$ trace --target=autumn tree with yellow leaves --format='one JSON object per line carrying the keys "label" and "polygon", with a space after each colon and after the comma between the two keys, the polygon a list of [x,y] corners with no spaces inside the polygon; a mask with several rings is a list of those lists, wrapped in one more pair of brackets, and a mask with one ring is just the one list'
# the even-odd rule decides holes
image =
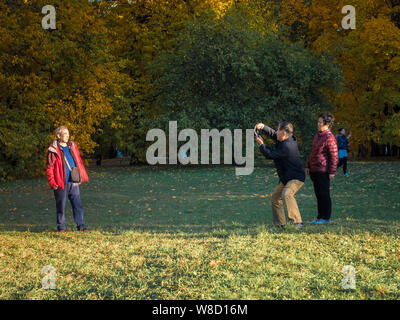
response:
{"label": "autumn tree with yellow leaves", "polygon": [[0,178],[11,178],[43,174],[45,154],[48,144],[54,136],[54,129],[60,125],[67,125],[84,154],[89,155],[104,145],[121,147],[140,157],[144,152],[142,119],[158,110],[153,106],[152,79],[146,68],[161,51],[168,50],[179,32],[188,20],[199,15],[204,11],[211,10],[221,15],[233,4],[233,0],[220,1],[180,0],[156,1],[149,0],[91,1],[53,0],[52,4],[56,10],[56,30],[44,30],[40,22],[44,17],[40,10],[49,2],[40,0],[0,1],[1,18],[0,23]]}
{"label": "autumn tree with yellow leaves", "polygon": [[[90,0],[86,1],[60,0],[50,1],[56,10],[56,29],[43,30],[41,23],[44,16],[40,11],[49,1],[39,0],[4,1],[0,2],[0,125],[0,180],[43,174],[46,149],[54,134],[54,129],[61,124],[69,126],[72,136],[87,158],[97,154],[107,155],[108,150],[118,148],[132,155],[133,162],[143,162],[146,148],[145,133],[168,106],[160,95],[159,78],[167,75],[170,70],[162,75],[151,67],[163,56],[173,57],[183,53],[176,44],[189,24],[202,22],[216,25],[216,31],[225,17],[235,10],[252,17],[240,26],[246,32],[254,30],[260,39],[273,33],[281,41],[296,45],[309,51],[315,57],[332,55],[339,64],[343,75],[343,89],[339,92],[328,90],[326,85],[319,88],[315,95],[327,96],[334,107],[337,125],[353,131],[351,151],[370,150],[371,142],[385,144],[400,145],[400,97],[399,93],[400,43],[400,5],[398,0],[353,0],[349,2],[342,0],[196,0]],[[341,25],[344,15],[341,11],[344,5],[353,5],[356,10],[356,30],[344,30]],[[219,102],[229,109],[230,101]],[[231,49],[221,46],[222,53]],[[248,82],[240,87],[252,87]],[[249,79],[254,79],[255,74],[249,74]],[[212,48],[212,43],[205,42]]]}
{"label": "autumn tree with yellow leaves", "polygon": [[83,153],[91,153],[95,144],[91,137],[99,128],[101,121],[113,112],[113,105],[119,103],[121,90],[127,79],[118,70],[117,62],[110,53],[109,41],[101,7],[98,2],[74,1],[53,1],[57,14],[56,30],[42,28],[41,20],[44,16],[41,12],[42,7],[47,5],[47,1],[36,0],[0,2],[0,10],[2,14],[0,21],[0,129],[0,177],[12,178],[43,173],[45,162],[45,154],[48,144],[54,136],[54,130],[57,126],[66,125],[70,128],[71,136],[78,144]]}
{"label": "autumn tree with yellow leaves", "polygon": [[[289,0],[282,3],[280,14],[280,25],[288,27],[288,41],[304,41],[309,49],[315,52],[330,52],[337,60],[341,64],[345,81],[343,89],[340,93],[332,97],[335,105],[334,111],[337,121],[337,127],[345,127],[353,131],[351,145],[352,151],[370,151],[372,142],[386,144],[400,145],[400,77],[399,73],[400,63],[400,3],[395,0],[354,0],[350,1],[336,0],[321,0],[303,1]],[[341,9],[346,5],[352,5],[356,10],[356,29],[343,30],[341,24],[344,15]]]}

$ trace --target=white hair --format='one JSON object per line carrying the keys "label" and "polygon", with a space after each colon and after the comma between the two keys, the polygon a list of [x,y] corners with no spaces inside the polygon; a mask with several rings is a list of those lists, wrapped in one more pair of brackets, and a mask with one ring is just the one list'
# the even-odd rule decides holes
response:
{"label": "white hair", "polygon": [[60,137],[62,130],[66,130],[64,129],[68,130],[68,127],[64,126],[62,126],[58,127],[55,131],[57,139],[58,138]]}

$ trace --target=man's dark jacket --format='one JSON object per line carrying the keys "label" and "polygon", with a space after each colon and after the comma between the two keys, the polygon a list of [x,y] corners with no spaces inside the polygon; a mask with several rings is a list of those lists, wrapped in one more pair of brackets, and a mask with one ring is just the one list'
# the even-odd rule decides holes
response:
{"label": "man's dark jacket", "polygon": [[305,171],[302,162],[301,162],[299,150],[297,144],[297,139],[294,135],[285,140],[281,142],[277,140],[276,131],[268,126],[264,126],[263,131],[265,133],[276,142],[275,149],[271,149],[262,144],[260,148],[261,153],[268,159],[273,159],[277,170],[278,174],[280,180],[284,185],[291,180],[298,180],[304,182],[305,180]]}

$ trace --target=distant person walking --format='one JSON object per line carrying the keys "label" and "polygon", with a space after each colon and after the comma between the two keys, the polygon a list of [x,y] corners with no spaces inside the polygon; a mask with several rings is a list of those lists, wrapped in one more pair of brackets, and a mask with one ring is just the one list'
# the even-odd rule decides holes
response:
{"label": "distant person walking", "polygon": [[348,141],[352,135],[351,130],[347,138],[345,135],[346,133],[344,128],[340,128],[342,129],[339,129],[339,135],[337,135],[338,155],[339,160],[338,167],[338,168],[343,165],[343,173],[346,178],[350,175],[347,173],[347,169],[348,149]]}
{"label": "distant person walking", "polygon": [[74,219],[77,225],[78,231],[88,232],[83,217],[83,209],[81,203],[79,185],[83,182],[88,181],[88,177],[77,146],[73,141],[69,141],[69,131],[67,127],[63,126],[56,129],[56,134],[57,140],[54,140],[48,149],[47,160],[47,176],[50,187],[54,190],[54,194],[56,202],[57,220],[57,226],[58,232],[65,232],[66,228],[65,211],[66,200],[69,199],[72,206]]}
{"label": "distant person walking", "polygon": [[330,180],[334,178],[336,172],[338,160],[338,152],[336,140],[330,129],[334,122],[334,116],[328,112],[322,112],[318,118],[318,132],[315,136],[312,143],[312,150],[310,155],[306,164],[306,173],[310,175],[310,177],[313,182],[315,194],[317,198],[318,212],[317,219],[311,222],[311,224],[323,224],[331,222],[331,211],[330,184]]}

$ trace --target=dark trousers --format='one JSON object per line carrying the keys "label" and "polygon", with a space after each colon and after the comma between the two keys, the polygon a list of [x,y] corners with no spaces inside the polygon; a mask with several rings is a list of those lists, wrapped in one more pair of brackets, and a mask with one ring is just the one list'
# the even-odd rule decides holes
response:
{"label": "dark trousers", "polygon": [[317,219],[324,219],[328,220],[331,216],[331,209],[330,186],[330,181],[328,173],[314,172],[310,172],[310,177],[313,182],[315,194],[317,198],[318,210],[318,214]]}
{"label": "dark trousers", "polygon": [[82,230],[86,228],[83,217],[83,210],[80,197],[79,185],[75,185],[71,182],[64,185],[64,189],[60,189],[54,190],[55,200],[56,200],[57,220],[57,230],[66,230],[65,209],[66,201],[68,197],[72,206],[74,219],[77,225],[77,230]]}
{"label": "dark trousers", "polygon": [[339,158],[338,167],[342,166],[343,164],[343,173],[346,174],[347,172],[347,157],[342,157],[344,158]]}

